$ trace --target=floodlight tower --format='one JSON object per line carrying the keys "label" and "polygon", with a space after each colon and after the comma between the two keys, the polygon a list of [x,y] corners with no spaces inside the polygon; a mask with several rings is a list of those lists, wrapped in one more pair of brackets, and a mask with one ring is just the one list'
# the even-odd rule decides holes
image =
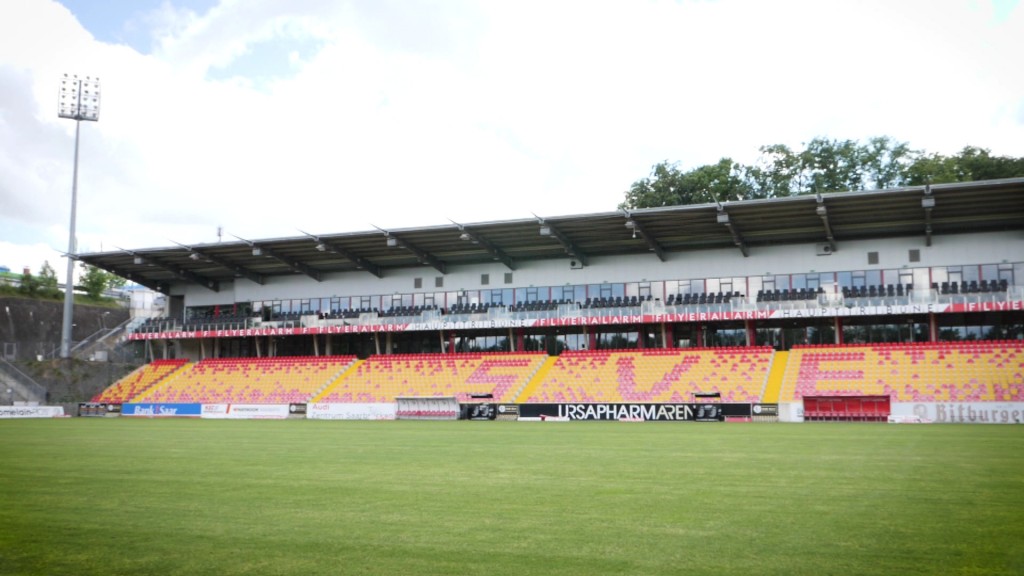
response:
{"label": "floodlight tower", "polygon": [[75,230],[76,226],[77,191],[80,121],[98,121],[100,96],[99,79],[90,77],[80,78],[76,75],[69,76],[65,73],[60,82],[58,116],[75,120],[76,124],[69,238],[67,257],[67,275],[65,285],[65,294],[61,348],[60,354],[62,358],[69,358],[71,354],[73,303],[73,277],[77,251]]}

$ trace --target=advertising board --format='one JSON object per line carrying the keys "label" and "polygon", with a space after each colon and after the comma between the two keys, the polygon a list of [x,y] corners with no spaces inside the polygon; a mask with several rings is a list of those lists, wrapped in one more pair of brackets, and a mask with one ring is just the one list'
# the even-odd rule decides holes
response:
{"label": "advertising board", "polygon": [[396,405],[392,403],[311,403],[307,405],[306,419],[337,420],[396,420]]}
{"label": "advertising board", "polygon": [[696,403],[678,404],[585,404],[524,404],[519,407],[520,416],[527,418],[563,418],[575,421],[589,420],[672,421],[716,422],[729,418],[739,417],[750,418],[752,405],[735,403],[709,404]]}
{"label": "advertising board", "polygon": [[65,415],[63,407],[59,406],[0,406],[0,418],[46,418],[61,417]]}
{"label": "advertising board", "polygon": [[197,403],[127,403],[122,405],[121,415],[128,417],[147,417],[151,418],[182,417],[199,418],[202,414],[202,405]]}
{"label": "advertising board", "polygon": [[962,403],[952,402],[939,403],[918,402],[914,403],[891,403],[891,415],[895,416],[894,421],[901,421],[906,417],[914,417],[918,420],[936,423],[970,423],[993,424],[1017,424],[1024,423],[1024,403],[1018,402],[966,402]]}

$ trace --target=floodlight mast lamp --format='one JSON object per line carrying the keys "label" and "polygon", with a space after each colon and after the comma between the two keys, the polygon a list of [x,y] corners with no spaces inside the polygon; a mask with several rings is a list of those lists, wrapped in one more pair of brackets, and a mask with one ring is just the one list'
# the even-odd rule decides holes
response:
{"label": "floodlight mast lamp", "polygon": [[62,358],[69,358],[71,354],[74,283],[73,278],[75,261],[77,260],[76,229],[77,189],[80,124],[81,120],[98,122],[100,94],[98,78],[71,76],[65,74],[60,81],[58,117],[76,120],[72,190],[69,233],[67,273],[66,278],[61,347],[60,352]]}

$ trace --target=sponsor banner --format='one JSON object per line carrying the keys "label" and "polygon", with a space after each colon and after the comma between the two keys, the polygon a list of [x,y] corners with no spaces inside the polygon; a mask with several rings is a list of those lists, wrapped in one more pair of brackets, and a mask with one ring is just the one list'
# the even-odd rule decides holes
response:
{"label": "sponsor banner", "polygon": [[201,417],[207,419],[225,419],[229,417],[227,415],[230,404],[203,404],[201,410]]}
{"label": "sponsor banner", "polygon": [[306,419],[343,420],[396,420],[397,405],[393,403],[311,403],[307,405]]}
{"label": "sponsor banner", "polygon": [[1024,423],[1024,402],[953,402],[937,403],[920,402],[916,403],[891,403],[890,414],[901,420],[907,417],[915,417],[922,421],[928,421],[936,423],[962,423],[1015,424]]}
{"label": "sponsor banner", "polygon": [[519,405],[515,404],[496,404],[496,410],[497,414],[495,420],[513,421],[518,420],[520,416],[519,411]]}
{"label": "sponsor banner", "polygon": [[500,416],[519,416],[519,405],[515,404],[499,404],[495,406],[497,411]]}
{"label": "sponsor banner", "polygon": [[703,404],[691,403],[689,404],[523,404],[519,406],[520,416],[527,418],[567,418],[574,421],[583,420],[636,420],[659,421],[699,421],[704,422],[721,421],[727,417],[751,417],[751,405],[734,403],[722,404]]}
{"label": "sponsor banner", "polygon": [[932,422],[915,415],[894,415],[890,414],[887,418],[888,423],[907,424],[915,424],[930,423]]}
{"label": "sponsor banner", "polygon": [[157,403],[127,403],[122,405],[121,412],[122,416],[136,417],[200,417],[202,414],[202,405],[197,403],[169,403],[165,404]]}
{"label": "sponsor banner", "polygon": [[498,416],[497,405],[493,404],[481,404],[462,404],[460,407],[462,413],[460,418],[471,420],[493,420]]}
{"label": "sponsor banner", "polygon": [[134,333],[128,336],[130,340],[180,339],[250,337],[275,336],[292,336],[326,334],[364,333],[387,332],[403,332],[409,330],[409,324],[375,324],[367,325],[325,326],[282,328],[254,328],[184,331],[180,330],[157,333]]}
{"label": "sponsor banner", "polygon": [[121,404],[114,404],[102,403],[89,402],[85,403],[79,403],[78,408],[78,415],[81,417],[95,417],[116,416],[120,414],[121,410]]}
{"label": "sponsor banner", "polygon": [[0,406],[0,418],[46,418],[63,417],[65,414],[62,406]]}
{"label": "sponsor banner", "polygon": [[307,404],[303,403],[293,403],[289,405],[289,413],[292,415],[300,415],[304,416],[307,412]]}
{"label": "sponsor banner", "polygon": [[288,417],[289,413],[289,406],[286,404],[268,405],[250,404],[229,404],[226,413],[224,417],[230,419],[284,419]]}
{"label": "sponsor banner", "polygon": [[985,312],[1008,311],[1024,311],[1024,301],[1002,301],[1000,302],[984,302],[962,303],[951,304],[947,311],[955,313],[962,312]]}
{"label": "sponsor banner", "polygon": [[751,412],[753,416],[779,416],[779,408],[778,404],[752,404]]}
{"label": "sponsor banner", "polygon": [[909,315],[977,312],[1024,311],[1024,301],[1003,301],[1001,302],[901,304],[877,306],[812,307],[791,309],[761,310],[742,310],[648,314],[632,314],[586,317],[572,317],[533,319],[487,319],[468,321],[437,321],[392,324],[336,325],[184,331],[172,331],[157,333],[134,333],[129,335],[129,340],[186,339],[279,336],[294,336],[328,334],[404,332],[411,331],[452,331],[476,329],[585,326],[636,324],[683,323],[723,321]]}

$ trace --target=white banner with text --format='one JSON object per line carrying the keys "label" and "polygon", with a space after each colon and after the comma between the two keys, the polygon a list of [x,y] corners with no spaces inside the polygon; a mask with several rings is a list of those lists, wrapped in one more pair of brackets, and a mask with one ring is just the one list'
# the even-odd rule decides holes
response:
{"label": "white banner with text", "polygon": [[923,421],[938,423],[969,423],[1012,424],[1024,423],[1024,402],[957,402],[937,403],[919,402],[917,403],[892,403],[890,410],[892,415],[898,417],[915,417]]}
{"label": "white banner with text", "polygon": [[396,420],[396,404],[392,403],[309,403],[307,407],[306,418],[311,419],[340,420]]}
{"label": "white banner with text", "polygon": [[44,418],[63,417],[65,413],[62,406],[0,406],[0,418]]}

